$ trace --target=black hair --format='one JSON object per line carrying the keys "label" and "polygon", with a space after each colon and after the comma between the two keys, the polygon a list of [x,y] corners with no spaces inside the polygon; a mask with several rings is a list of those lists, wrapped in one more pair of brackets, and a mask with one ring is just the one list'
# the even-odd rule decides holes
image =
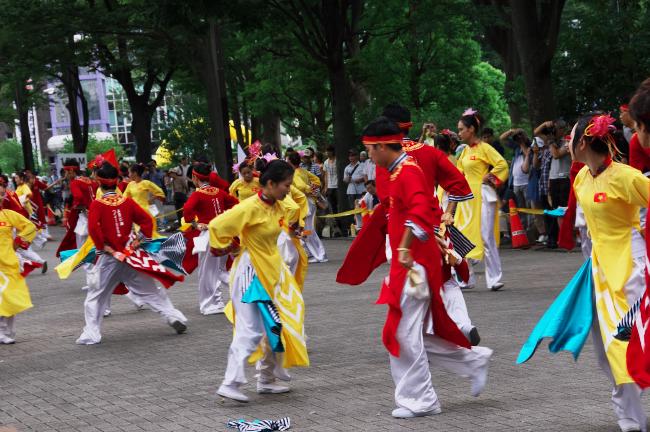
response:
{"label": "black hair", "polygon": [[243,169],[248,168],[253,168],[249,162],[245,161],[244,161],[239,165],[238,170],[241,173]]}
{"label": "black hair", "polygon": [[367,180],[365,183],[366,186],[371,185],[375,186],[376,184],[375,180]]}
{"label": "black hair", "polygon": [[122,165],[121,165],[119,169],[120,175],[124,177],[128,176],[128,172],[129,170],[128,166]]}
{"label": "black hair", "polygon": [[[96,170],[96,174],[98,178],[105,179],[116,179],[118,176],[118,169],[109,163],[108,162],[104,162],[101,167]],[[111,191],[116,189],[116,184],[110,185],[106,184],[102,184],[101,187],[103,190],[107,190]]]}
{"label": "black hair", "polygon": [[491,128],[484,128],[482,132],[482,135],[494,135],[494,130]]}
{"label": "black hair", "polygon": [[406,123],[411,121],[411,115],[410,111],[406,108],[396,103],[390,103],[383,108],[382,116],[386,117],[396,123]]}
{"label": "black hair", "polygon": [[451,154],[451,148],[452,140],[450,136],[446,134],[437,134],[434,139],[435,145],[437,147],[442,151],[447,154]]}
{"label": "black hair", "polygon": [[650,77],[642,82],[629,103],[629,114],[635,122],[644,126],[646,132],[650,132]]}
{"label": "black hair", "polygon": [[20,178],[23,182],[25,182],[27,181],[29,176],[27,170],[21,170],[16,173],[16,176]]}
{"label": "black hair", "polygon": [[[385,116],[381,116],[369,123],[364,129],[362,133],[363,136],[380,136],[397,135],[401,133],[401,130],[394,120]],[[388,148],[394,151],[400,151],[402,147],[401,143],[395,143],[393,144],[385,144]]]}
{"label": "black hair", "polygon": [[326,152],[330,152],[335,154],[335,147],[333,145],[329,145],[326,149]]}
{"label": "black hair", "polygon": [[65,160],[64,159],[63,165],[69,167],[75,167],[74,171],[77,173],[81,172],[80,171],[80,165],[78,161],[78,160],[70,158]]}
{"label": "black hair", "polygon": [[482,126],[483,128],[484,121],[483,117],[477,112],[475,114],[465,115],[461,116],[460,120],[464,126],[468,128],[473,127],[476,136],[481,136]]}
{"label": "black hair", "polygon": [[196,157],[195,160],[196,161],[200,163],[208,164],[210,163],[209,160],[208,156],[204,155],[200,155]]}
{"label": "black hair", "polygon": [[144,173],[145,169],[145,165],[141,163],[137,163],[130,166],[130,171],[135,172],[138,176],[142,177],[142,176]]}
{"label": "black hair", "polygon": [[602,138],[585,136],[584,133],[587,128],[594,117],[594,116],[603,114],[601,112],[594,112],[583,115],[579,118],[577,122],[571,147],[576,148],[580,141],[584,138],[589,147],[596,153],[600,155],[608,155],[615,151],[615,148],[611,148],[609,143]]}
{"label": "black hair", "polygon": [[200,162],[199,163],[193,166],[193,171],[195,171],[199,174],[204,176],[208,176],[211,172],[212,170],[210,165],[206,163]]}
{"label": "black hair", "polygon": [[260,184],[264,186],[270,181],[275,183],[279,183],[288,179],[293,175],[295,170],[288,162],[278,159],[273,160],[267,163],[265,159],[260,158],[256,163],[256,167],[261,174],[259,180]]}
{"label": "black hair", "polygon": [[295,152],[291,152],[293,153],[288,154],[288,161],[295,167],[301,166],[300,165],[301,161],[301,157],[299,153]]}

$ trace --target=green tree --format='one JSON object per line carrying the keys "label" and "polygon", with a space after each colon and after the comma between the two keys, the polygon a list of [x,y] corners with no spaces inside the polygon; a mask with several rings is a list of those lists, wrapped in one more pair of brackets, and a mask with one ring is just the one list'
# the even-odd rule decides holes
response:
{"label": "green tree", "polygon": [[555,97],[557,101],[559,112],[568,118],[596,109],[608,111],[616,110],[621,103],[626,103],[638,84],[650,74],[650,58],[643,54],[650,50],[650,14],[648,14],[648,3],[644,1],[573,0],[568,2],[562,20],[562,29],[553,65]]}
{"label": "green tree", "polygon": [[22,158],[21,143],[14,139],[10,139],[2,142],[0,142],[0,172],[10,174],[19,170],[24,166]]}

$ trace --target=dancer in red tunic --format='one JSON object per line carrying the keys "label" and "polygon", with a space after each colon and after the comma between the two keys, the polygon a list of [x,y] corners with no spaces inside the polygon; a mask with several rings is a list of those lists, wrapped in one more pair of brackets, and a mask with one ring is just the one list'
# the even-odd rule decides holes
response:
{"label": "dancer in red tunic", "polygon": [[209,235],[208,228],[209,222],[217,216],[237,204],[238,200],[223,190],[209,184],[211,171],[210,166],[203,163],[199,163],[193,167],[192,180],[196,188],[183,207],[183,213],[185,221],[193,225],[194,237],[205,237],[205,250],[198,252],[199,260],[198,268],[199,286],[199,306],[201,314],[206,315],[223,313],[225,305],[222,300],[222,290],[229,291],[229,273],[226,267],[228,256],[214,256],[208,246]]}
{"label": "dancer in red tunic", "polygon": [[380,117],[367,126],[363,134],[363,142],[374,162],[388,171],[388,231],[393,258],[389,277],[383,284],[378,303],[388,305],[389,309],[383,332],[383,341],[390,354],[391,373],[395,384],[395,400],[397,407],[392,413],[393,417],[404,418],[437,414],[442,410],[432,385],[429,364],[437,365],[471,379],[473,395],[477,396],[486,384],[488,363],[492,350],[482,347],[470,348],[469,342],[447,313],[439,291],[442,284],[441,254],[433,229],[439,210],[422,171],[413,158],[403,151],[401,143],[403,136],[396,124],[386,117]]}
{"label": "dancer in red tunic", "polygon": [[187,319],[179,310],[175,309],[167,295],[165,289],[157,287],[153,279],[139,272],[124,262],[128,248],[134,249],[138,247],[139,241],[130,242],[134,224],[140,225],[140,235],[147,239],[152,236],[153,227],[151,218],[139,205],[129,198],[117,195],[115,191],[118,181],[117,169],[108,163],[104,163],[97,173],[98,179],[101,183],[102,197],[90,203],[88,229],[96,248],[98,257],[92,272],[95,273],[89,286],[84,306],[86,324],[82,334],[75,343],[85,345],[96,344],[101,341],[101,325],[104,313],[114,289],[121,283],[127,286],[130,292],[143,303],[162,315],[166,322],[180,334],[185,332]]}

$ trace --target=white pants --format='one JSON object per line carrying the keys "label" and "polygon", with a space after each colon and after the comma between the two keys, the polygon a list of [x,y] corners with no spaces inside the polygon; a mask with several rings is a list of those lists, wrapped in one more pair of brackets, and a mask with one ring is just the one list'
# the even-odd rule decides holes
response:
{"label": "white pants", "polygon": [[599,365],[613,385],[611,401],[618,420],[617,422],[620,428],[630,428],[634,426],[640,426],[642,431],[647,431],[647,418],[641,400],[642,391],[638,385],[634,383],[616,385],[605,352],[598,322],[597,315],[595,315],[592,326],[592,337],[596,356]]}
{"label": "white pants", "polygon": [[228,353],[228,360],[223,384],[237,386],[247,383],[245,368],[248,358],[262,342],[263,356],[257,368],[260,372],[260,381],[268,383],[274,381],[275,377],[280,375],[275,373],[275,369],[281,369],[282,362],[279,353],[275,353],[265,341],[265,330],[261,314],[256,304],[242,302],[243,295],[250,284],[255,274],[248,252],[244,252],[239,261],[236,269],[231,288],[231,299],[235,312],[235,332]]}
{"label": "white pants", "polygon": [[210,307],[222,303],[222,289],[228,291],[229,281],[229,273],[226,268],[228,256],[215,256],[209,251],[198,253],[198,274],[199,304],[200,312],[203,313]]}
{"label": "white pants", "polygon": [[583,256],[585,260],[589,259],[591,257],[592,247],[592,243],[588,233],[588,230],[586,226],[579,226],[578,229],[581,242],[581,249]]}
{"label": "white pants", "polygon": [[486,372],[484,367],[488,362],[492,352],[489,348],[481,347],[463,348],[448,342],[437,336],[426,333],[425,328],[425,321],[430,314],[430,303],[429,299],[418,300],[403,293],[401,300],[402,317],[397,330],[397,339],[400,345],[400,357],[389,356],[392,377],[395,385],[395,400],[396,406],[405,408],[415,413],[428,412],[441,406],[432,384],[429,365],[438,366],[463,377],[474,379],[480,374]]}
{"label": "white pants", "polygon": [[468,337],[470,332],[473,327],[471,320],[468,314],[467,308],[461,288],[456,278],[452,276],[450,279],[443,284],[442,298],[449,317],[453,320],[462,332]]}
{"label": "white pants", "polygon": [[304,240],[305,248],[309,257],[314,259],[319,262],[323,262],[327,260],[325,249],[321,240],[318,236],[314,227],[314,222],[316,215],[316,206],[310,198],[308,202],[309,211],[305,221],[305,230],[311,231],[311,234],[305,237]]}
{"label": "white pants", "polygon": [[84,306],[86,324],[82,334],[76,342],[80,344],[100,343],[101,339],[101,326],[104,312],[115,287],[121,282],[127,286],[132,294],[137,297],[152,310],[161,314],[166,323],[170,324],[176,321],[186,323],[187,319],[179,310],[175,309],[164,288],[157,287],[153,279],[138,272],[131,267],[108,255],[101,255],[92,271],[92,277],[97,283],[91,283],[88,289]]}
{"label": "white pants", "polygon": [[[86,264],[81,265],[84,270],[86,274],[86,287],[82,288],[85,289],[90,285],[90,282],[89,273],[92,269],[93,268],[93,264],[86,263]],[[88,237],[88,235],[80,235],[76,233],[75,234],[77,246],[77,249],[81,248],[83,244],[84,244]]]}
{"label": "white pants", "polygon": [[289,235],[283,229],[278,237],[277,245],[283,260],[289,268],[292,274],[296,275],[295,274],[299,263],[300,257],[299,253],[292,241]]}
{"label": "white pants", "polygon": [[500,282],[502,277],[502,271],[498,248],[496,242],[494,230],[495,216],[497,209],[497,202],[487,202],[484,195],[482,202],[481,221],[481,235],[484,247],[485,278],[488,289]]}
{"label": "white pants", "polygon": [[14,329],[15,316],[8,317],[0,317],[0,343],[13,343],[15,338],[15,327]]}

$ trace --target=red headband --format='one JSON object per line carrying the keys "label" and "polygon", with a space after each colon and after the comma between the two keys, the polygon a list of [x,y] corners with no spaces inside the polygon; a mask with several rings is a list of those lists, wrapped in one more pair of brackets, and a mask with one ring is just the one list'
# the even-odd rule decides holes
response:
{"label": "red headband", "polygon": [[625,112],[629,111],[629,105],[627,104],[624,104],[620,105],[619,109],[621,112]]}
{"label": "red headband", "polygon": [[209,175],[205,175],[198,173],[194,168],[192,172],[194,176],[195,176],[199,179],[208,181],[210,176]]}
{"label": "red headband", "polygon": [[393,134],[395,135],[375,136],[362,136],[362,143],[365,145],[388,144],[401,144],[404,136],[403,134]]}
{"label": "red headband", "polygon": [[117,184],[118,182],[118,178],[108,179],[100,177],[97,177],[97,181],[102,185],[109,186],[113,186]]}
{"label": "red headband", "polygon": [[413,125],[413,123],[409,121],[410,122],[397,122],[398,127],[401,129],[410,129]]}
{"label": "red headband", "polygon": [[66,170],[71,170],[75,171],[80,170],[80,167],[78,166],[65,166],[64,164],[63,169]]}

